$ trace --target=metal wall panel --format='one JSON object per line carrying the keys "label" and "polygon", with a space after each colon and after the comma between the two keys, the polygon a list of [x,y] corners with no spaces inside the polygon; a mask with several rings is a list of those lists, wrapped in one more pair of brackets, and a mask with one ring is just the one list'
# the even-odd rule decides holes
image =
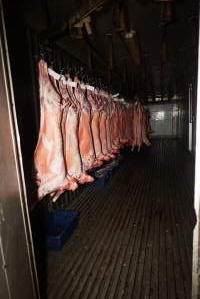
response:
{"label": "metal wall panel", "polygon": [[[2,295],[3,294],[5,299],[8,298],[9,298],[9,291],[7,281],[7,277],[5,272],[4,261],[3,251],[1,239],[0,237],[0,266],[1,264],[0,271],[0,295]],[[1,222],[0,224],[1,226]]]}
{"label": "metal wall panel", "polygon": [[[31,242],[31,235],[29,227],[29,222],[26,197],[22,167],[21,152],[19,144],[19,136],[17,126],[14,100],[12,90],[11,76],[9,70],[9,66],[8,53],[6,45],[5,29],[3,19],[2,7],[0,2],[0,108],[0,181],[0,234],[2,258],[0,258],[0,269],[4,269],[4,273],[0,272],[0,278],[3,277],[3,279],[0,283],[0,298],[5,299],[33,299],[37,298],[36,291],[36,277],[34,274],[34,267],[33,252]],[[6,280],[7,288],[4,285]]]}
{"label": "metal wall panel", "polygon": [[162,104],[153,104],[148,106],[151,118],[150,119],[152,130],[153,131],[152,136],[155,137],[176,137],[178,136],[179,126],[179,106],[175,103],[171,104],[171,103],[166,104],[164,103]]}

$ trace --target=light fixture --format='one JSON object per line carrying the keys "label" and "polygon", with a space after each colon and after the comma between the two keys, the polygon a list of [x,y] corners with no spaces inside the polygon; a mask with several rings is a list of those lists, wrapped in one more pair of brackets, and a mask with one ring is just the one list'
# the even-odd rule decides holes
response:
{"label": "light fixture", "polygon": [[156,2],[175,2],[177,0],[153,0]]}

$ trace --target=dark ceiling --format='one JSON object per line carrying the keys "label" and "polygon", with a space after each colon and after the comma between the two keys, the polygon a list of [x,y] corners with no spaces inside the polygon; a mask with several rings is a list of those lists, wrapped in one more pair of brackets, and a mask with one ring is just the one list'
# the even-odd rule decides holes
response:
{"label": "dark ceiling", "polygon": [[[45,39],[49,39],[56,43],[91,67],[92,60],[92,69],[101,73],[108,82],[112,83],[122,91],[128,91],[130,98],[135,95],[144,96],[153,96],[157,93],[163,93],[171,94],[183,92],[184,86],[191,78],[196,76],[198,29],[198,0],[172,1],[134,0],[105,1],[100,10],[90,13],[92,33],[90,36],[83,28],[83,36],[78,35],[78,29],[69,30],[68,25],[69,19],[83,9],[87,11],[88,3],[98,3],[100,0],[38,0],[31,4],[24,1],[23,8],[25,22],[39,32]],[[125,34],[133,29],[136,33],[132,39],[128,40],[124,38]],[[124,28],[119,28],[119,10],[124,20]]]}

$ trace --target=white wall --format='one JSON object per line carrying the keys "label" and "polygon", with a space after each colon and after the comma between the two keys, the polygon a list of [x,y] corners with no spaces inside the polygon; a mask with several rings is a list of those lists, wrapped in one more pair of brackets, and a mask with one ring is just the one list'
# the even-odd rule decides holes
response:
{"label": "white wall", "polygon": [[151,118],[150,119],[152,130],[153,131],[151,135],[153,137],[178,137],[179,134],[180,136],[181,126],[180,115],[181,111],[178,104],[174,103],[165,103],[161,104],[152,104],[148,105],[149,110]]}

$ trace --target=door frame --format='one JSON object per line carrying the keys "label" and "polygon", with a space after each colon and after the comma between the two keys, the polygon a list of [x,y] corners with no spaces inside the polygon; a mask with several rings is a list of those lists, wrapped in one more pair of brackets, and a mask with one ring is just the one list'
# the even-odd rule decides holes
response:
{"label": "door frame", "polygon": [[[0,184],[0,189],[1,193],[0,202],[0,266],[3,270],[2,276],[6,283],[6,287],[1,292],[0,297],[7,299],[13,299],[17,297],[35,299],[40,297],[35,260],[32,237],[29,215],[24,175],[22,157],[16,112],[10,64],[5,25],[2,0],[0,2],[0,68],[1,72],[0,79],[0,85],[1,107],[0,131],[1,145],[3,145],[0,150],[2,157],[7,159],[1,161],[1,174],[3,178]],[[20,283],[23,279],[26,283],[22,291]]]}
{"label": "door frame", "polygon": [[[199,20],[199,31],[198,54],[198,70],[197,93],[197,101],[196,124],[196,139],[195,162],[195,177],[194,200],[194,207],[195,209],[197,222],[193,232],[193,246],[192,269],[192,299],[198,299],[200,295],[200,289],[199,291],[200,285],[200,230],[200,17]],[[199,12],[199,17],[200,15],[200,10]]]}

